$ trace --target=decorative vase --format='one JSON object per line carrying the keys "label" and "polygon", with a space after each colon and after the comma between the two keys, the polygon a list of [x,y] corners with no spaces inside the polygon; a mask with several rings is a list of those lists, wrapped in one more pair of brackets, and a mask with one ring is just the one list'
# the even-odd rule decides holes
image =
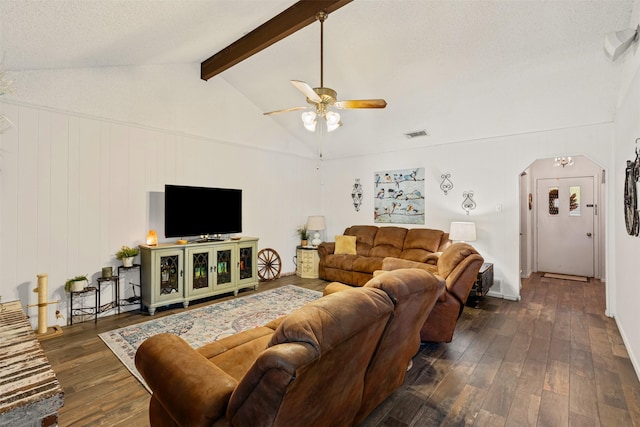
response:
{"label": "decorative vase", "polygon": [[133,263],[134,257],[128,257],[122,259],[123,265],[125,267],[132,267],[133,265]]}
{"label": "decorative vase", "polygon": [[308,240],[301,240],[301,246],[308,246]]}
{"label": "decorative vase", "polygon": [[82,280],[80,281],[74,281],[71,286],[71,291],[74,292],[79,292],[83,291],[88,283],[87,280]]}

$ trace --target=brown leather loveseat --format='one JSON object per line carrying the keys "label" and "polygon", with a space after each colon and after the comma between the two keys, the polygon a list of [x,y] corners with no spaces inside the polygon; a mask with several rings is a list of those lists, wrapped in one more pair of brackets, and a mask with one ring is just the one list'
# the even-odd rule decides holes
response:
{"label": "brown leather loveseat", "polygon": [[328,281],[334,281],[356,286],[362,286],[373,277],[374,271],[382,269],[382,262],[385,257],[392,257],[435,265],[439,254],[451,244],[447,233],[440,230],[421,228],[410,229],[393,226],[385,226],[355,225],[347,228],[342,236],[336,236],[336,242],[324,242],[318,246],[319,264],[319,277]]}
{"label": "brown leather loveseat", "polygon": [[174,334],[160,334],[147,339],[137,351],[135,360],[137,368],[153,392],[149,409],[151,426],[348,426],[358,424],[402,383],[408,366],[420,346],[419,329],[445,284],[432,274],[420,269],[403,269],[383,274],[372,280],[371,286],[355,288],[323,297],[268,325],[236,334],[195,350]]}

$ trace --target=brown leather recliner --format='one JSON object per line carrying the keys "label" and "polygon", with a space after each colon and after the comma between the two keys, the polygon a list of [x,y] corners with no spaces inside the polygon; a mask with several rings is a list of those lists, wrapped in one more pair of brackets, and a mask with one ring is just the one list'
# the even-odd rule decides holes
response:
{"label": "brown leather recliner", "polygon": [[465,303],[476,280],[479,271],[484,261],[483,257],[469,244],[460,242],[450,245],[440,256],[436,266],[390,257],[383,259],[382,270],[395,270],[405,268],[419,268],[430,271],[446,280],[446,286],[422,328],[420,334],[422,342],[451,342],[457,321],[463,311]]}
{"label": "brown leather recliner", "polygon": [[[377,351],[366,373],[362,403],[355,420],[355,424],[360,424],[368,415],[375,408],[403,383],[408,366],[420,347],[420,329],[445,287],[444,280],[422,269],[401,269],[380,274],[368,281],[364,286],[384,290],[394,302],[394,316],[382,337]],[[338,282],[327,284],[324,291],[325,295],[354,288]]]}

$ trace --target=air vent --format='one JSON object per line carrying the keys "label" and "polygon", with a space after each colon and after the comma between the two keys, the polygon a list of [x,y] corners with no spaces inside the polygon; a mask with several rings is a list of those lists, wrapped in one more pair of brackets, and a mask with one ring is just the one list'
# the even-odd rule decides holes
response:
{"label": "air vent", "polygon": [[408,132],[410,133],[405,133],[405,136],[410,139],[416,138],[419,137],[427,136],[429,135],[427,131],[425,130],[418,130],[420,131]]}

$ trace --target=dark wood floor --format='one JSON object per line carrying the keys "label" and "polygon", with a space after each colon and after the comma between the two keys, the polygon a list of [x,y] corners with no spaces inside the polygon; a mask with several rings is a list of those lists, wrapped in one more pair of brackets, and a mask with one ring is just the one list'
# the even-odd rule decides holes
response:
{"label": "dark wood floor", "polygon": [[[534,275],[523,282],[522,301],[516,302],[487,297],[478,308],[466,307],[460,319],[452,343],[424,345],[415,359],[406,383],[372,413],[362,426],[527,426],[640,426],[640,384],[622,342],[614,320],[604,316],[605,286],[597,280],[586,283],[544,278]],[[60,413],[60,426],[148,426],[147,413],[149,394],[97,337],[98,333],[151,319],[146,315],[126,313],[102,319],[66,327],[63,336],[42,342],[43,347],[65,391],[65,404]],[[258,292],[291,283],[321,291],[326,282],[288,276],[274,282],[262,283]],[[184,310],[180,308],[156,312],[155,318]]]}

